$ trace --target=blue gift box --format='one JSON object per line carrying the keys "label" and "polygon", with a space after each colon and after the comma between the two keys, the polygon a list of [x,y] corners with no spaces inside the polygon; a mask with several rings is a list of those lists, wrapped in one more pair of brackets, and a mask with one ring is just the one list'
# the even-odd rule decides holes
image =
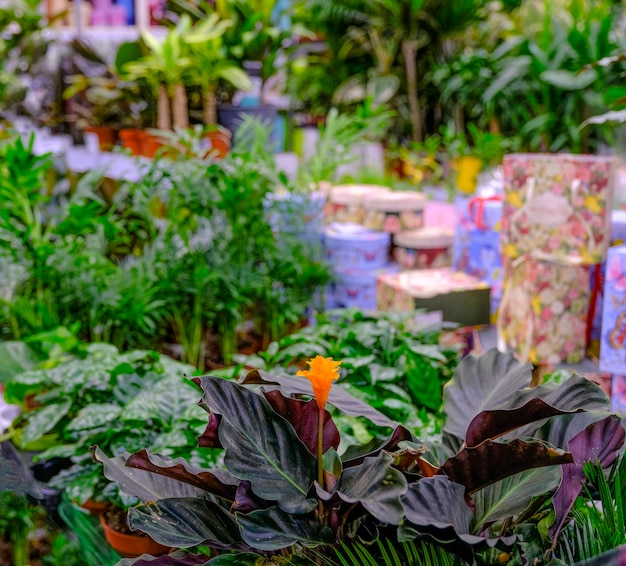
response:
{"label": "blue gift box", "polygon": [[471,199],[459,197],[455,202],[458,216],[458,223],[456,228],[453,255],[453,268],[473,276],[490,285],[493,306],[496,307],[502,291],[502,276],[503,270],[501,254],[499,225],[502,213],[502,201],[497,197],[484,198],[476,197]]}
{"label": "blue gift box", "polygon": [[607,260],[604,287],[604,302],[602,314],[602,324],[600,350],[600,370],[616,374],[626,374],[626,245],[609,248]]}

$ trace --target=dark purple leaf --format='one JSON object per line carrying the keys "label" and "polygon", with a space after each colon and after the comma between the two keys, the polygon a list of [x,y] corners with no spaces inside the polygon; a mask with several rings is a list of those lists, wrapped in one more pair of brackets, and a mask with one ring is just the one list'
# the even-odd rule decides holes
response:
{"label": "dark purple leaf", "polygon": [[376,457],[365,458],[361,465],[345,469],[340,479],[337,494],[340,499],[348,503],[359,503],[380,522],[392,525],[399,524],[402,518],[402,506],[400,498],[406,492],[407,483],[402,473],[393,467],[393,456],[383,452]]}
{"label": "dark purple leaf", "polygon": [[234,516],[226,509],[213,501],[197,498],[172,498],[144,504],[131,508],[129,515],[129,523],[132,529],[144,532],[163,545],[175,548],[188,548],[202,544],[206,544],[214,548],[225,549],[234,548],[241,549],[245,548],[240,535],[240,530]]}
{"label": "dark purple leaf", "polygon": [[291,546],[295,544],[307,546],[315,546],[332,543],[332,530],[313,520],[307,515],[287,513],[277,507],[273,507],[268,509],[255,511],[247,514],[238,514],[237,519],[242,529],[241,535],[247,544],[254,549],[269,551],[277,550]]}
{"label": "dark purple leaf", "polygon": [[394,452],[398,449],[398,444],[403,441],[414,441],[414,437],[410,431],[402,426],[397,426],[391,435],[381,443],[379,439],[375,438],[365,445],[356,445],[350,446],[343,452],[342,459],[344,469],[350,467],[360,465],[366,457],[377,456],[381,451]]}
{"label": "dark purple leaf", "polygon": [[[265,397],[272,407],[274,411],[291,423],[300,439],[314,456],[317,456],[318,417],[319,411],[315,400],[305,401],[286,397],[278,390],[264,392]],[[332,447],[337,451],[340,441],[340,434],[329,412],[325,410],[324,415],[323,444],[323,453]]]}
{"label": "dark purple leaf", "polygon": [[204,392],[201,404],[210,410],[223,417],[219,427],[219,437],[225,451],[225,465],[237,478],[249,480],[256,495],[267,500],[277,501],[280,507],[286,511],[298,513],[308,512],[316,503],[306,497],[316,477],[317,461],[300,440],[291,424],[284,418],[276,413],[264,397],[234,382],[211,376],[205,376],[196,380]]}
{"label": "dark purple leaf", "polygon": [[499,443],[487,440],[475,447],[465,447],[455,456],[449,459],[443,464],[439,473],[448,476],[452,481],[465,486],[468,496],[478,490],[512,475],[543,466],[568,463],[572,461],[571,454],[552,448],[541,442],[528,442],[517,439],[506,443]]}
{"label": "dark purple leaf", "polygon": [[564,411],[550,405],[539,398],[534,398],[519,408],[508,410],[499,410],[483,411],[472,420],[467,430],[466,441],[467,446],[475,446],[487,439],[494,439],[522,426],[537,421],[559,415],[583,411]]}
{"label": "dark purple leaf", "polygon": [[199,488],[226,500],[233,502],[239,480],[225,470],[206,470],[192,465],[180,458],[175,460],[159,455],[153,455],[142,449],[128,458],[125,466],[158,474]]}
{"label": "dark purple leaf", "polygon": [[244,480],[240,482],[238,487],[234,502],[231,508],[231,512],[236,513],[247,513],[252,511],[269,507],[272,503],[257,497],[251,489],[251,482]]}
{"label": "dark purple leaf", "polygon": [[554,540],[558,536],[566,520],[569,513],[585,482],[585,477],[582,467],[585,462],[599,462],[604,469],[612,465],[616,457],[616,453],[624,443],[625,431],[621,423],[621,419],[615,416],[610,416],[605,419],[595,422],[579,433],[570,440],[568,447],[572,454],[574,462],[563,466],[563,479],[553,498],[553,504],[556,516],[553,524],[550,529],[550,535]]}
{"label": "dark purple leaf", "polygon": [[481,412],[499,408],[516,392],[530,385],[532,378],[532,366],[528,364],[522,365],[510,354],[504,354],[493,349],[480,356],[471,355],[464,358],[455,371],[453,379],[444,387],[444,403],[442,409],[446,416],[443,432],[464,440],[472,419]]}
{"label": "dark purple leaf", "polygon": [[198,437],[198,444],[200,447],[213,448],[223,448],[219,440],[218,431],[221,420],[221,416],[210,412],[207,426],[202,435]]}

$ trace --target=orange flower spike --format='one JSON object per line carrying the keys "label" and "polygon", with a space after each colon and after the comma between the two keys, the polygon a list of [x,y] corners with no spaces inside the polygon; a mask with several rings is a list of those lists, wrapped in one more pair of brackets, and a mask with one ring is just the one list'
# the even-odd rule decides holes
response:
{"label": "orange flower spike", "polygon": [[334,380],[338,379],[339,375],[338,368],[342,362],[336,362],[331,358],[325,358],[319,355],[306,362],[310,369],[297,371],[296,375],[306,377],[311,382],[313,390],[319,410],[323,410],[327,402],[332,383]]}

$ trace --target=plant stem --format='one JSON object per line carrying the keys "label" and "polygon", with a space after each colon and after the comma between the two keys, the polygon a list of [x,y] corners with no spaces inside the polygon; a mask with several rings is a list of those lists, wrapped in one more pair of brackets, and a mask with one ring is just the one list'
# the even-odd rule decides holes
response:
{"label": "plant stem", "polygon": [[[318,408],[318,424],[317,447],[317,470],[318,482],[322,488],[324,488],[323,473],[323,463],[322,459],[323,455],[323,438],[324,416],[324,408]],[[318,502],[318,519],[320,523],[324,524],[324,510],[321,498]]]}

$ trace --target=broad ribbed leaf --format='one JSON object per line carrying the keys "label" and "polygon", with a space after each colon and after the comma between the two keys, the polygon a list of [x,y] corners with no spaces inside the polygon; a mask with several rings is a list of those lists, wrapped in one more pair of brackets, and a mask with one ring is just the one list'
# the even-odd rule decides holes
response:
{"label": "broad ribbed leaf", "polygon": [[517,439],[506,443],[499,443],[488,440],[475,447],[467,447],[463,449],[455,456],[447,460],[441,467],[440,474],[445,474],[453,481],[465,486],[468,494],[472,494],[478,490],[508,477],[534,468],[572,462],[571,454],[552,448],[541,442],[527,442]]}
{"label": "broad ribbed leaf", "polygon": [[124,493],[139,498],[143,503],[173,497],[196,497],[201,498],[207,495],[205,491],[176,479],[147,471],[126,467],[126,456],[122,455],[110,458],[97,446],[94,450],[94,459],[102,463],[104,476],[111,481],[117,482]]}
{"label": "broad ribbed leaf", "polygon": [[[364,402],[348,393],[338,384],[331,388],[328,400],[329,403],[348,415],[364,417],[379,426],[395,428],[398,424]],[[241,383],[246,384],[253,384],[264,385],[268,387],[280,387],[281,392],[286,396],[303,395],[313,396],[312,387],[310,381],[303,377],[297,376],[276,376],[257,370],[251,370]]]}
{"label": "broad ribbed leaf", "polygon": [[23,429],[21,441],[23,447],[39,439],[45,434],[53,430],[60,420],[68,414],[72,404],[72,400],[68,398],[35,411],[29,414],[27,424]]}
{"label": "broad ribbed leaf", "polygon": [[204,432],[198,438],[198,444],[200,447],[215,448],[223,448],[219,440],[218,430],[221,420],[221,416],[211,412],[209,415],[207,426]]}
{"label": "broad ribbed leaf", "polygon": [[392,466],[394,460],[392,456],[383,452],[377,457],[365,458],[361,465],[348,468],[342,474],[337,494],[342,500],[348,503],[360,503],[377,519],[383,523],[395,525],[401,521],[403,514],[401,497],[406,492],[407,486],[406,480],[402,474]]}
{"label": "broad ribbed leaf", "polygon": [[548,404],[562,411],[575,411],[582,408],[586,411],[599,410],[610,410],[610,401],[600,387],[591,381],[576,374],[572,374],[567,380],[556,387],[552,385],[543,385],[533,388],[517,392],[511,397],[503,408],[517,408],[535,398],[539,398]]}
{"label": "broad ribbed leaf", "polygon": [[431,478],[424,478],[410,485],[407,492],[402,501],[406,518],[413,526],[418,527],[422,526],[440,529],[447,529],[452,528],[457,535],[470,534],[470,524],[472,517],[472,512],[465,499],[465,490],[463,486],[452,481],[448,478],[443,476],[436,476]]}
{"label": "broad ribbed leaf", "polygon": [[[319,410],[315,400],[305,401],[286,397],[277,390],[265,392],[265,397],[275,411],[291,423],[300,439],[312,454],[317,455],[318,418]],[[340,441],[340,434],[329,412],[324,410],[323,453],[332,447],[337,451]]]}
{"label": "broad ribbed leaf", "polygon": [[129,523],[132,529],[140,530],[148,534],[155,540],[163,545],[178,548],[187,548],[202,544],[222,548],[242,548],[240,532],[234,516],[226,509],[212,501],[196,498],[171,498],[132,507],[129,514]]}
{"label": "broad ribbed leaf", "polygon": [[299,515],[287,513],[276,507],[256,511],[246,514],[237,514],[237,520],[242,529],[241,535],[245,542],[255,549],[267,551],[277,550],[288,547],[294,544],[300,544],[306,546],[315,546],[332,543],[332,530],[311,519],[306,515]]}
{"label": "broad ribbed leaf", "polygon": [[316,460],[300,440],[291,424],[275,413],[268,402],[261,396],[233,382],[209,376],[194,379],[204,392],[201,404],[223,417],[219,427],[219,439],[225,450],[225,465],[237,478],[250,480],[253,491],[262,499],[277,501],[280,507],[288,512],[298,513],[310,511],[315,505],[314,501],[307,499],[307,494],[316,477]]}
{"label": "broad ribbed leaf", "polygon": [[487,439],[494,439],[521,426],[553,416],[571,413],[571,411],[563,411],[556,408],[539,399],[533,399],[518,409],[485,411],[479,414],[473,419],[468,428],[466,438],[466,446],[475,446]]}
{"label": "broad ribbed leaf", "polygon": [[382,451],[393,452],[398,449],[398,444],[403,441],[413,441],[415,440],[410,431],[402,426],[397,426],[391,435],[385,440],[381,442],[378,438],[373,438],[370,442],[365,445],[352,445],[347,448],[342,455],[342,459],[344,468],[360,465],[366,457],[376,456]]}
{"label": "broad ribbed leaf", "polygon": [[88,405],[79,411],[78,415],[70,422],[66,428],[69,431],[77,431],[96,428],[106,425],[112,425],[119,416],[122,408],[118,405],[106,403],[104,404],[92,404]]}
{"label": "broad ribbed leaf", "polygon": [[125,466],[162,475],[204,490],[229,501],[233,501],[240,481],[226,470],[217,469],[207,470],[191,464],[182,458],[173,459],[159,455],[150,454],[144,449],[128,457]]}
{"label": "broad ribbed leaf", "polygon": [[530,385],[532,378],[532,368],[530,364],[520,365],[510,353],[504,354],[493,349],[479,356],[469,355],[458,366],[451,381],[444,388],[444,402],[442,410],[447,415],[443,431],[461,439],[465,438],[469,426],[474,417],[484,411],[499,408],[517,391]]}
{"label": "broad ribbed leaf", "polygon": [[556,516],[553,524],[550,529],[550,534],[553,538],[557,537],[565,522],[572,505],[578,496],[585,482],[585,478],[582,466],[586,461],[599,462],[604,469],[612,465],[616,457],[616,452],[624,445],[625,431],[620,418],[615,416],[609,416],[603,420],[595,422],[579,433],[570,440],[568,447],[573,456],[574,463],[563,466],[563,477],[560,485],[553,498],[553,504]]}
{"label": "broad ribbed leaf", "polygon": [[561,467],[556,466],[535,469],[520,473],[488,486],[476,492],[472,497],[475,508],[473,523],[473,534],[478,534],[483,530],[484,526],[499,520],[519,515],[530,503],[533,497],[549,492],[557,487],[561,478]]}

